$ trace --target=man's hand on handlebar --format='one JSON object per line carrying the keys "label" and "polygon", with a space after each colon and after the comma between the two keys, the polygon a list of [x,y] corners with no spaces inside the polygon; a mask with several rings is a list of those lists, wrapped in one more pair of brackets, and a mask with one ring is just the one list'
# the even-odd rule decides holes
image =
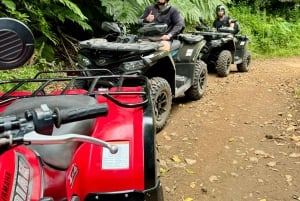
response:
{"label": "man's hand on handlebar", "polygon": [[164,41],[170,40],[170,36],[168,35],[164,35],[159,38]]}

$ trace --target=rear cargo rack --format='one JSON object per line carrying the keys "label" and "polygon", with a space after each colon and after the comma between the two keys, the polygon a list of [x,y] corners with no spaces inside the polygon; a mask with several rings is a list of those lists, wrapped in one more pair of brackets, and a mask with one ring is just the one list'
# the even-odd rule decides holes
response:
{"label": "rear cargo rack", "polygon": [[[17,99],[41,96],[77,95],[86,95],[94,97],[102,96],[123,107],[137,107],[145,105],[149,102],[149,93],[148,80],[146,77],[139,75],[110,75],[88,76],[80,76],[91,70],[64,70],[60,71],[49,71],[39,72],[34,78],[28,79],[18,79],[0,82],[0,106],[4,104],[8,103]],[[128,102],[120,101],[118,97],[124,97],[126,96],[138,96],[140,97],[137,102]]]}

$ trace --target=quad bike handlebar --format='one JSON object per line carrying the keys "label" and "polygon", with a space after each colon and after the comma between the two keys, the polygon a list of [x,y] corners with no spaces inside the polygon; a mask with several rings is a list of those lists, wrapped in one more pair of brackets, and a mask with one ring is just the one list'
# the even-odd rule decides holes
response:
{"label": "quad bike handlebar", "polygon": [[51,110],[46,104],[42,104],[40,107],[26,112],[24,113],[24,117],[10,116],[0,117],[0,147],[6,147],[8,148],[12,146],[24,144],[62,144],[67,143],[73,141],[82,142],[86,142],[102,146],[108,149],[113,154],[117,152],[118,148],[114,145],[112,145],[102,140],[88,136],[81,135],[77,134],[66,134],[58,136],[51,136],[53,129],[54,124],[58,128],[63,124],[77,121],[84,120],[106,115],[108,111],[108,108],[106,104],[100,104],[83,107],[79,108],[75,108],[59,110],[58,108]]}

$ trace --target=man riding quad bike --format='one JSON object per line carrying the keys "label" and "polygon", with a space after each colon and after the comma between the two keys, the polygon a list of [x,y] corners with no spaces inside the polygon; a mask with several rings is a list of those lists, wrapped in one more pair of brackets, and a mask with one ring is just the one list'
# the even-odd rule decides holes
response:
{"label": "man riding quad bike", "polygon": [[[225,19],[223,21],[217,20],[214,23],[214,28],[212,29],[207,25],[201,17],[200,20],[201,25],[196,27],[196,31],[192,34],[203,36],[207,42],[205,46],[202,51],[203,55],[202,59],[207,63],[209,69],[212,69],[217,71],[218,76],[225,77],[229,76],[231,64],[236,64],[238,72],[247,72],[250,70],[251,58],[251,53],[247,50],[247,46],[250,40],[246,35],[238,35],[240,28],[238,23],[236,19],[233,19],[227,16],[224,16]],[[221,10],[225,14],[225,8],[222,6],[218,6],[216,10],[217,15]]]}
{"label": "man riding quad bike", "polygon": [[[80,48],[78,58],[78,65],[79,69],[106,69],[112,74],[140,74],[148,77],[151,85],[151,97],[153,102],[155,113],[155,122],[158,132],[164,127],[171,112],[172,98],[176,98],[184,95],[191,100],[198,100],[205,94],[207,78],[207,66],[201,59],[202,56],[201,51],[205,44],[205,41],[201,35],[185,34],[180,34],[172,39],[172,44],[169,51],[161,49],[161,41],[151,41],[151,37],[161,33],[165,33],[168,28],[167,24],[148,23],[139,29],[140,35],[119,35],[115,41],[108,41],[103,38],[94,38],[80,42]],[[110,33],[114,30],[120,33],[123,33],[117,23],[104,22],[102,25],[104,30],[111,30]],[[167,8],[161,15],[168,13],[172,9]],[[149,38],[146,42],[145,37]]]}

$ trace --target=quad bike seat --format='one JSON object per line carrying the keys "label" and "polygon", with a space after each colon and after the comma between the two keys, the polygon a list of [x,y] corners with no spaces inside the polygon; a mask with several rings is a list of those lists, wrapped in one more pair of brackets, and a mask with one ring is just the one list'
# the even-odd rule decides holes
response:
{"label": "quad bike seat", "polygon": [[156,43],[142,42],[136,43],[125,43],[111,42],[107,42],[103,40],[95,39],[88,39],[90,40],[81,41],[80,43],[80,47],[83,48],[87,48],[100,50],[104,50],[109,51],[109,50],[123,52],[129,52],[133,51],[134,52],[141,53],[151,51],[153,51],[159,48],[160,46],[160,44]]}
{"label": "quad bike seat", "polygon": [[[55,107],[59,107],[59,109],[64,109],[73,108],[77,106],[80,107],[88,105],[97,104],[96,99],[85,95],[62,95],[60,96],[42,96],[32,97],[20,99],[8,106],[5,110],[1,115],[3,116],[10,115],[16,115],[19,117],[24,117],[24,113],[26,110],[33,109],[38,107],[42,104],[47,104],[51,110],[55,108]],[[80,143],[76,142],[71,142],[66,144],[44,145],[30,145],[30,149],[31,148],[38,153],[44,162],[51,166],[55,168],[63,169],[67,169],[71,162],[73,155]],[[61,125],[61,128],[54,128],[52,135],[62,135],[72,133],[74,134],[91,135],[94,125],[95,119],[87,119],[89,120],[84,120]]]}
{"label": "quad bike seat", "polygon": [[30,29],[26,25],[19,21],[15,19],[9,18],[0,18],[0,63],[1,69],[10,69],[18,67],[23,65],[32,55],[34,51],[34,37]]}

